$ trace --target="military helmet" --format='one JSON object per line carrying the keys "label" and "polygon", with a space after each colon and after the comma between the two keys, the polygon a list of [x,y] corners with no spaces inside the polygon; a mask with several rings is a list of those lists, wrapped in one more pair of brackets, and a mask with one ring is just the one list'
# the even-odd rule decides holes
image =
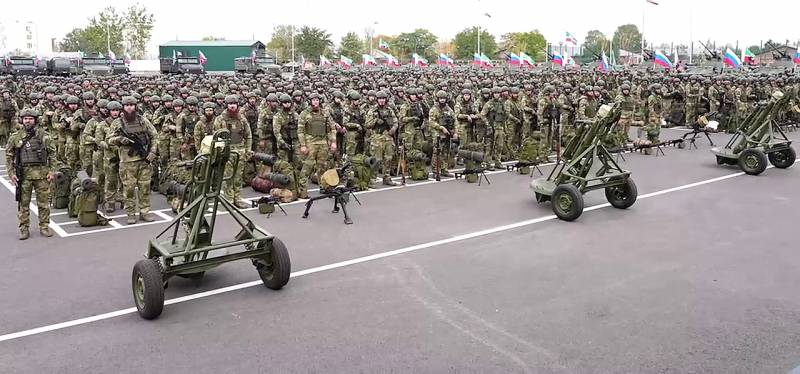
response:
{"label": "military helmet", "polygon": [[144,96],[152,96],[152,92],[150,90],[146,90],[141,94]]}
{"label": "military helmet", "polygon": [[519,88],[515,86],[516,87],[511,87],[511,93],[514,94],[518,94],[520,93],[520,89]]}
{"label": "military helmet", "polygon": [[107,105],[106,106],[108,110],[122,110],[122,104],[119,103],[121,102],[115,101],[109,101]]}
{"label": "military helmet", "polygon": [[438,90],[436,93],[436,98],[439,99],[444,98],[446,99],[448,97],[446,92],[443,90]]}
{"label": "military helmet", "polygon": [[316,99],[321,100],[321,96],[318,93],[314,92],[315,93],[310,94],[308,98],[309,98],[309,101],[313,99]]}
{"label": "military helmet", "polygon": [[467,95],[467,94],[471,95],[472,93],[469,89],[465,88],[463,90],[462,88],[461,94],[463,95]]}
{"label": "military helmet", "polygon": [[292,97],[303,96],[303,92],[300,90],[294,90],[292,93]]}
{"label": "military helmet", "polygon": [[621,90],[628,90],[628,92],[631,88],[629,84],[622,84],[620,87]]}
{"label": "military helmet", "polygon": [[489,88],[485,87],[481,89],[480,92],[483,95],[487,95],[491,94],[491,90]]}
{"label": "military helmet", "polygon": [[378,91],[375,95],[376,98],[381,98],[386,99],[388,98],[388,94],[385,91],[381,90],[382,91]]}
{"label": "military helmet", "polygon": [[186,98],[186,104],[189,105],[197,105],[199,101],[196,97],[192,96],[190,96]]}
{"label": "military helmet", "polygon": [[491,91],[493,94],[496,93],[501,93],[502,91],[501,87],[493,87]]}
{"label": "military helmet", "polygon": [[216,100],[223,100],[225,99],[225,95],[219,92],[213,95],[213,99]]}
{"label": "military helmet", "polygon": [[406,87],[405,94],[408,95],[416,95],[417,93],[417,92],[416,88],[412,87],[408,87],[407,89]]}
{"label": "military helmet", "polygon": [[109,101],[106,99],[101,99],[97,102],[97,106],[100,108],[106,108]]}
{"label": "military helmet", "polygon": [[292,101],[292,97],[285,93],[282,93],[280,97],[280,102],[284,103],[288,103]]}
{"label": "military helmet", "polygon": [[360,100],[361,98],[361,94],[357,91],[353,90],[348,93],[348,98],[351,100]]}
{"label": "military helmet", "polygon": [[56,93],[56,87],[52,86],[46,86],[44,90],[45,93]]}
{"label": "military helmet", "polygon": [[[175,107],[181,107],[185,106],[185,104],[183,100],[179,98],[172,100],[172,106]],[[124,105],[124,101],[123,99],[123,103]]]}
{"label": "military helmet", "polygon": [[41,99],[41,95],[37,93],[34,92],[29,94],[29,99],[32,100],[37,100]]}
{"label": "military helmet", "polygon": [[274,93],[270,93],[266,96],[266,100],[269,102],[274,102],[278,101],[278,96]]}
{"label": "military helmet", "polygon": [[377,93],[375,90],[368,90],[367,95],[368,96],[370,96],[375,97]]}
{"label": "military helmet", "polygon": [[197,96],[202,99],[205,98],[209,98],[210,96],[210,94],[206,91],[200,91],[198,95]]}
{"label": "military helmet", "polygon": [[130,96],[126,96],[122,98],[122,104],[123,106],[128,105],[135,105],[137,104],[137,100],[134,97]]}
{"label": "military helmet", "polygon": [[343,92],[339,90],[335,90],[332,95],[333,95],[334,98],[345,98],[345,96]]}
{"label": "military helmet", "polygon": [[205,102],[202,107],[204,109],[216,109],[216,103],[212,102]]}
{"label": "military helmet", "polygon": [[236,95],[227,95],[224,100],[226,104],[238,104],[239,102],[239,97]]}
{"label": "military helmet", "polygon": [[167,94],[163,96],[162,95],[161,100],[164,102],[171,102],[173,101],[173,97],[171,95]]}
{"label": "military helmet", "polygon": [[35,110],[30,108],[27,108],[20,111],[19,116],[20,118],[29,117],[37,118],[41,115],[40,114],[39,112]]}
{"label": "military helmet", "polygon": [[658,83],[653,83],[655,84],[651,85],[651,90],[656,91],[660,91],[662,87],[662,85]]}
{"label": "military helmet", "polygon": [[65,100],[65,103],[68,104],[78,104],[80,103],[80,99],[78,99],[78,97],[73,95],[69,95]]}
{"label": "military helmet", "polygon": [[119,90],[115,87],[110,87],[106,90],[109,94],[113,93],[117,93],[118,91]]}

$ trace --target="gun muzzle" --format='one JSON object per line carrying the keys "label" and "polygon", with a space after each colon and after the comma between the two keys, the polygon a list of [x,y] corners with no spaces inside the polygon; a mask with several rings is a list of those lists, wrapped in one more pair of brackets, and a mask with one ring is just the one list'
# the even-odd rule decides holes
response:
{"label": "gun muzzle", "polygon": [[255,162],[261,163],[268,166],[273,166],[277,159],[276,156],[270,154],[264,153],[256,153],[252,155],[252,160]]}

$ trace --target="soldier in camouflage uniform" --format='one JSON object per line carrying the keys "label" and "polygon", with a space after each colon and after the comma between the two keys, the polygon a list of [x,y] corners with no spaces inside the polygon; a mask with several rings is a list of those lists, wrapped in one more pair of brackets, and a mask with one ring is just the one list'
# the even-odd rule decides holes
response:
{"label": "soldier in camouflage uniform", "polygon": [[634,100],[630,93],[630,86],[626,84],[622,84],[620,87],[620,92],[614,101],[620,106],[620,117],[616,127],[613,141],[614,145],[621,147],[625,142],[629,140],[629,131],[633,120]]}
{"label": "soldier in camouflage uniform", "polygon": [[214,129],[213,124],[214,126],[216,104],[212,102],[203,103],[203,115],[194,126],[194,132],[191,137],[195,150],[199,151],[201,148],[202,140],[207,136],[213,134]]}
{"label": "soldier in camouflage uniform", "polygon": [[199,101],[195,96],[190,96],[185,100],[186,108],[178,117],[176,123],[176,133],[180,134],[181,144],[179,152],[181,160],[192,160],[197,153],[198,149],[195,148],[194,135],[194,129],[196,124],[201,120],[198,108]]}
{"label": "soldier in camouflage uniform", "polygon": [[[344,95],[340,90],[335,90],[332,94],[332,101],[325,109],[329,114],[334,123],[336,132],[336,138],[337,152],[334,156],[339,160],[345,153],[346,148],[345,141],[345,136],[346,130],[344,126]],[[318,86],[318,91],[325,86]],[[324,98],[323,93],[317,93],[320,95]]]}
{"label": "soldier in camouflage uniform", "polygon": [[486,161],[488,165],[488,170],[494,170],[502,167],[501,158],[505,153],[506,137],[506,130],[507,114],[505,105],[501,96],[501,90],[498,86],[492,89],[493,97],[482,107],[481,116],[487,127],[487,134],[485,147],[487,156]]}
{"label": "soldier in camouflage uniform", "polygon": [[[152,124],[136,112],[137,100],[130,95],[122,99],[123,111],[121,116],[112,123],[110,130],[111,135],[108,139],[109,145],[119,146],[120,172],[124,192],[127,221],[128,225],[137,223],[135,192],[138,189],[139,219],[146,222],[151,222],[155,220],[150,211],[150,188],[152,169],[149,164],[156,159],[157,146],[156,141],[158,134]],[[141,152],[137,152],[135,145],[140,140]],[[107,180],[111,177],[107,174]]]}
{"label": "soldier in camouflage uniform", "polygon": [[[448,104],[448,98],[445,91],[441,90],[436,92],[436,104],[430,110],[428,123],[435,139],[432,164],[434,175],[438,176],[451,177],[448,168],[455,165],[455,155],[452,141],[459,141],[458,133],[455,130],[455,114],[452,108]],[[436,169],[438,164],[439,170]]]}
{"label": "soldier in camouflage uniform", "polygon": [[576,134],[574,122],[573,123],[575,109],[571,95],[572,87],[570,83],[565,83],[562,88],[562,92],[557,99],[560,111],[560,118],[559,122],[561,127],[561,142],[562,146],[566,145]]}
{"label": "soldier in camouflage uniform", "polygon": [[119,171],[119,158],[118,147],[108,143],[108,139],[111,135],[111,124],[121,115],[122,105],[116,101],[111,101],[106,104],[108,111],[108,116],[98,123],[95,130],[95,139],[98,149],[99,157],[99,161],[94,168],[102,168],[104,180],[103,184],[104,192],[105,209],[106,213],[113,213],[116,209],[116,203],[118,202],[124,206],[121,187]]}
{"label": "soldier in camouflage uniform", "polygon": [[328,111],[324,110],[321,105],[322,97],[316,93],[310,95],[310,106],[301,113],[299,117],[297,133],[300,146],[300,152],[304,157],[302,173],[303,177],[318,180],[324,172],[333,166],[332,159],[337,152],[336,129],[336,124],[330,116]]}
{"label": "soldier in camouflage uniform", "polygon": [[275,114],[279,109],[278,97],[275,93],[271,93],[266,96],[265,104],[261,107],[258,119],[258,124],[255,139],[258,139],[254,146],[255,152],[262,153],[267,153],[277,155],[277,145],[272,125]]}
{"label": "soldier in camouflage uniform", "polygon": [[662,118],[661,114],[663,110],[663,100],[660,93],[662,88],[660,84],[657,83],[650,86],[650,94],[647,99],[645,110],[647,116],[645,124],[642,128],[642,131],[645,135],[647,139],[651,144],[655,144],[659,143],[659,138]]}
{"label": "soldier in camouflage uniform", "polygon": [[86,125],[82,118],[77,118],[77,114],[81,114],[78,109],[80,101],[76,96],[71,95],[64,101],[67,105],[66,109],[62,114],[57,129],[64,132],[64,148],[63,160],[71,170],[72,175],[77,173],[80,169],[79,141],[78,137],[82,129],[82,125]]}
{"label": "soldier in camouflage uniform", "polygon": [[82,134],[83,156],[89,159],[84,161],[90,163],[82,166],[89,176],[97,179],[100,186],[104,185],[104,171],[102,167],[102,152],[98,151],[96,138],[98,125],[103,122],[108,116],[107,106],[108,99],[99,99],[97,105],[97,110],[96,114],[87,124]]}
{"label": "soldier in camouflage uniform", "polygon": [[[32,193],[36,192],[36,201],[38,212],[40,234],[45,237],[53,236],[49,228],[50,212],[48,204],[50,183],[54,180],[53,171],[57,169],[58,162],[55,156],[55,145],[43,128],[37,128],[36,120],[41,114],[29,109],[20,112],[20,117],[23,127],[11,134],[8,140],[6,150],[6,163],[12,185],[16,186],[21,190],[18,208],[19,231],[20,229],[19,240],[29,239],[30,211],[29,207]],[[17,176],[18,172],[23,176],[20,180]]]}
{"label": "soldier in camouflage uniform", "polygon": [[11,93],[6,89],[2,89],[2,97],[0,100],[0,146],[5,146],[9,136],[16,127],[16,120],[18,109],[17,103],[11,98]]}
{"label": "soldier in camouflage uniform", "polygon": [[405,150],[417,149],[422,150],[427,147],[423,144],[428,141],[425,132],[425,114],[421,102],[419,102],[418,91],[414,88],[409,88],[406,90],[407,100],[399,107],[398,118],[400,125],[399,129],[402,133],[402,142]]}
{"label": "soldier in camouflage uniform", "polygon": [[291,97],[287,94],[282,94],[279,98],[281,107],[275,114],[273,120],[273,132],[276,136],[277,145],[279,158],[288,162],[294,167],[294,173],[296,177],[298,193],[297,197],[303,199],[307,198],[308,180],[301,173],[303,165],[304,157],[299,151],[299,141],[297,128],[299,119],[293,108],[293,103]]}
{"label": "soldier in camouflage uniform", "polygon": [[[225,97],[226,110],[214,120],[214,130],[227,129],[230,133],[230,145],[232,155],[225,169],[225,175],[233,175],[225,184],[224,189],[226,197],[236,206],[241,209],[247,208],[251,205],[243,201],[241,196],[242,180],[241,173],[243,172],[245,160],[250,159],[252,152],[252,139],[251,128],[247,120],[240,111],[239,106],[239,98],[235,95],[229,95]],[[238,165],[235,164],[236,160],[232,153],[238,154]]]}
{"label": "soldier in camouflage uniform", "polygon": [[472,92],[468,89],[463,89],[460,96],[456,101],[454,112],[456,119],[456,133],[461,142],[468,144],[478,143],[482,145],[484,140],[485,130],[477,105],[472,96]]}
{"label": "soldier in camouflage uniform", "polygon": [[361,94],[354,90],[348,93],[348,97],[350,101],[349,105],[344,109],[343,124],[346,129],[345,140],[345,152],[348,156],[352,157],[356,155],[365,153],[365,148],[364,141],[365,137],[364,128],[366,121],[366,113],[362,108],[360,102],[361,98]]}
{"label": "soldier in camouflage uniform", "polygon": [[506,129],[507,133],[506,138],[506,159],[515,159],[518,152],[521,146],[521,135],[523,131],[524,115],[522,106],[523,104],[519,97],[520,91],[518,87],[512,87],[510,90],[510,97],[505,100],[505,110],[507,114],[507,122]]}
{"label": "soldier in camouflage uniform", "polygon": [[701,84],[696,76],[692,76],[690,79],[690,84],[686,87],[685,121],[687,126],[692,126],[697,121],[698,115],[698,110],[700,106],[700,101],[704,94]]}
{"label": "soldier in camouflage uniform", "polygon": [[396,151],[393,138],[398,135],[399,126],[397,117],[395,113],[388,105],[388,95],[383,91],[376,93],[377,105],[368,112],[366,126],[372,133],[369,143],[371,156],[376,158],[378,162],[382,167],[383,179],[383,185],[393,186],[397,184],[391,180],[390,172],[393,166],[392,161]]}

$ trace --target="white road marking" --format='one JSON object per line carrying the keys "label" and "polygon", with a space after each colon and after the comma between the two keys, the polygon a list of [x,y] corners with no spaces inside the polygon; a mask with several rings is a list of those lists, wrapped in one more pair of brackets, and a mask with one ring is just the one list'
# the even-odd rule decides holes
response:
{"label": "white road marking", "polygon": [[[291,278],[327,271],[425,249],[484,236],[557,219],[556,215],[549,215],[469,233],[389,251],[298,271],[291,273]],[[136,308],[128,308],[111,312],[22,331],[0,335],[0,342],[7,341],[58,330],[108,319],[137,312]],[[166,300],[165,305],[175,304],[198,299],[260,285],[262,281],[252,281],[239,284]],[[684,185],[661,190],[638,196],[638,200],[641,200],[680,191],[745,175],[740,172]],[[583,211],[590,211],[610,207],[609,202],[586,207]]]}

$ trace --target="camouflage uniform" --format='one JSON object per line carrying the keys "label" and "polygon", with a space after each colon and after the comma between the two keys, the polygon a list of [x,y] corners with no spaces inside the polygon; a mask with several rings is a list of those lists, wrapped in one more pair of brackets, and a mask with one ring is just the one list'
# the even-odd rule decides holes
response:
{"label": "camouflage uniform", "polygon": [[485,133],[485,127],[479,114],[476,103],[472,98],[466,102],[462,95],[456,102],[454,112],[456,119],[456,133],[463,144],[479,143],[483,145],[483,140]]}
{"label": "camouflage uniform", "polygon": [[[242,181],[242,173],[244,169],[245,160],[250,157],[252,150],[252,137],[250,125],[247,120],[240,112],[232,113],[228,110],[226,110],[214,120],[214,130],[226,129],[230,131],[230,145],[232,155],[226,166],[225,175],[232,175],[231,179],[225,182],[224,190],[227,198],[233,203],[241,208],[244,206],[241,195]],[[238,100],[230,96],[226,98],[226,104],[238,102]],[[238,165],[235,164],[236,159],[232,153],[238,153]]]}
{"label": "camouflage uniform", "polygon": [[389,185],[394,185],[390,177],[390,170],[393,168],[392,161],[396,151],[392,136],[397,136],[397,132],[399,128],[397,116],[393,110],[387,105],[377,105],[368,112],[367,117],[366,127],[373,131],[369,142],[371,156],[376,158],[378,162],[382,167],[383,179],[384,184]]}
{"label": "camouflage uniform", "polygon": [[81,135],[81,149],[80,149],[82,169],[85,170],[90,177],[97,178],[99,183],[102,183],[99,177],[101,171],[94,168],[97,149],[95,137],[98,123],[103,121],[103,120],[98,109],[92,118],[87,123]]}
{"label": "camouflage uniform", "polygon": [[[253,138],[258,140],[257,141],[254,146],[255,152],[272,154],[277,155],[277,147],[275,136],[272,125],[275,113],[278,108],[269,104],[270,100],[268,100],[268,104],[262,106],[258,119],[257,131]],[[277,97],[273,100],[277,103]]]}
{"label": "camouflage uniform", "polygon": [[616,136],[615,145],[620,146],[629,139],[629,132],[633,119],[634,101],[631,95],[626,95],[621,93],[616,96],[615,102],[620,106],[620,118],[617,125],[615,137]]}
{"label": "camouflage uniform", "polygon": [[[455,115],[453,109],[445,102],[442,104],[438,103],[431,108],[429,115],[429,127],[435,137],[433,158],[431,165],[434,169],[438,163],[441,176],[451,176],[446,168],[455,166],[455,155],[451,140],[454,135],[457,137],[455,126]],[[447,98],[443,90],[438,92],[442,95],[437,94],[437,98]]]}
{"label": "camouflage uniform", "polygon": [[651,143],[655,144],[659,142],[659,138],[661,125],[661,113],[663,110],[663,100],[661,96],[655,92],[650,94],[647,100],[645,112],[648,114],[646,124],[642,128],[642,130],[645,134],[647,138]]}
{"label": "camouflage uniform", "polygon": [[343,124],[347,131],[345,134],[345,152],[348,156],[352,157],[356,155],[365,153],[364,138],[365,136],[364,129],[366,118],[366,114],[358,104],[352,104],[345,108],[343,119]]}
{"label": "camouflage uniform", "polygon": [[487,157],[486,161],[490,169],[502,167],[501,160],[502,155],[505,154],[506,138],[506,130],[507,114],[505,105],[501,98],[495,97],[485,104],[481,112],[481,116],[489,129],[491,129],[491,134],[486,140],[489,144],[485,144]]}
{"label": "camouflage uniform", "polygon": [[99,123],[95,131],[95,140],[99,149],[100,155],[100,162],[94,167],[104,169],[104,200],[107,205],[106,212],[110,213],[114,211],[115,202],[122,202],[122,187],[120,181],[120,171],[119,150],[117,146],[109,143],[108,141],[111,136],[111,125],[115,119],[110,116]]}
{"label": "camouflage uniform", "polygon": [[10,99],[0,99],[0,145],[4,147],[10,135],[16,126],[16,120],[18,109],[17,103],[14,100]]}
{"label": "camouflage uniform", "polygon": [[273,118],[273,132],[276,136],[279,159],[289,162],[294,167],[294,171],[297,176],[297,184],[299,195],[296,197],[303,198],[307,198],[308,180],[301,174],[304,158],[299,151],[299,142],[297,128],[299,119],[296,113],[291,109],[282,108],[277,111]]}
{"label": "camouflage uniform", "polygon": [[523,131],[523,123],[524,119],[523,114],[522,103],[514,92],[518,92],[518,90],[515,86],[512,91],[512,96],[504,102],[507,115],[506,133],[506,159],[514,159],[521,146],[521,135]]}
{"label": "camouflage uniform", "polygon": [[[301,172],[304,178],[308,178],[315,174],[318,181],[321,175],[332,166],[331,160],[333,155],[330,149],[331,145],[336,145],[336,131],[334,123],[327,111],[320,107],[315,110],[313,106],[310,106],[300,114],[297,131],[300,147],[305,147],[307,151]],[[313,99],[315,94],[311,94]]]}
{"label": "camouflage uniform", "polygon": [[[121,117],[113,121],[110,127],[111,137],[107,140],[109,144],[119,147],[119,153],[120,163],[119,168],[124,192],[125,206],[129,224],[135,223],[136,206],[135,195],[135,190],[138,189],[139,214],[142,220],[148,220],[150,207],[150,186],[152,174],[152,170],[145,156],[136,153],[130,144],[123,144],[124,136],[121,129],[125,128],[131,136],[144,135],[147,139],[149,144],[145,144],[151,154],[155,155],[158,149],[155,140],[159,136],[152,124],[140,115],[136,114],[132,121],[128,121],[123,113]],[[111,178],[107,174],[107,179]]]}
{"label": "camouflage uniform", "polygon": [[33,134],[29,134],[25,129],[19,129],[13,133],[9,137],[6,149],[6,163],[10,177],[17,174],[17,164],[22,166],[22,179],[16,182],[20,184],[21,194],[18,209],[18,216],[21,239],[27,238],[30,222],[29,216],[30,210],[31,195],[35,190],[40,230],[47,230],[50,219],[50,211],[48,203],[50,198],[50,183],[47,179],[49,173],[57,169],[58,162],[55,156],[55,145],[44,129],[34,129]]}

